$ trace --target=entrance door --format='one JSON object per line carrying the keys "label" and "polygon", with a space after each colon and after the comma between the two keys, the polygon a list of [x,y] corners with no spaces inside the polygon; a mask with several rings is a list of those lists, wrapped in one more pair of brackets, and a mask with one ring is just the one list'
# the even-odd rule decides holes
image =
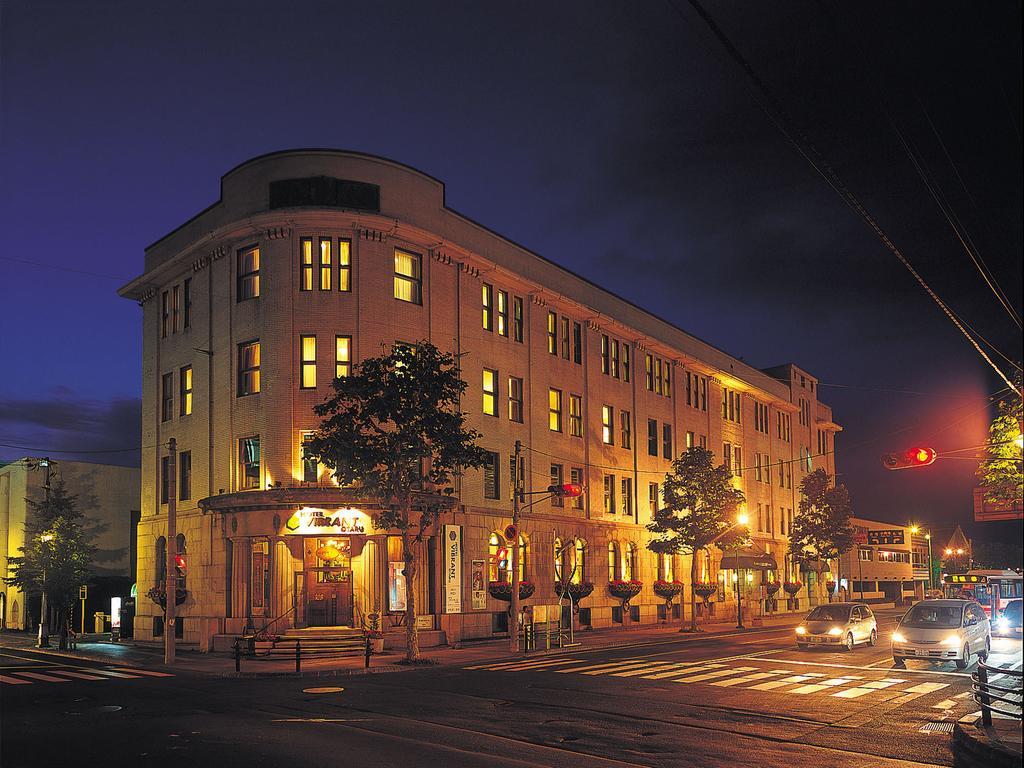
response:
{"label": "entrance door", "polygon": [[345,537],[329,538],[307,538],[305,542],[305,626],[351,626],[353,622],[353,597],[349,539]]}

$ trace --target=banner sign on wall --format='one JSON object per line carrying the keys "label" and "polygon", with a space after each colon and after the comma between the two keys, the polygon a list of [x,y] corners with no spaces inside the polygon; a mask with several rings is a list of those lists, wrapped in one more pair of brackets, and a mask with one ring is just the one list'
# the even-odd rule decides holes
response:
{"label": "banner sign on wall", "polygon": [[487,596],[485,576],[485,560],[472,560],[472,608],[475,610],[485,610],[487,603]]}
{"label": "banner sign on wall", "polygon": [[867,531],[867,543],[870,545],[900,545],[905,543],[903,529],[876,530]]}
{"label": "banner sign on wall", "polygon": [[462,548],[462,536],[461,525],[443,525],[443,578],[444,612],[449,614],[462,612],[461,596],[462,580],[461,566]]}
{"label": "banner sign on wall", "polygon": [[388,564],[388,606],[390,611],[395,612],[405,611],[407,606],[406,587],[406,578],[404,573],[405,563],[402,561],[390,561]]}

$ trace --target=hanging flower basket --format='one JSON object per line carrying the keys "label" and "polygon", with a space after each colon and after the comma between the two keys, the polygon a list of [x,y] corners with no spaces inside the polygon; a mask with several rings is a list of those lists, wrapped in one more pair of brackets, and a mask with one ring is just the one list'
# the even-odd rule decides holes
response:
{"label": "hanging flower basket", "polygon": [[836,581],[832,580],[828,580],[826,583],[827,590],[830,594],[834,592],[836,587]]}
{"label": "hanging flower basket", "polygon": [[588,596],[593,592],[594,584],[586,580],[578,583],[555,582],[554,587],[554,591],[557,596],[562,597],[570,597],[575,604]]}
{"label": "hanging flower basket", "polygon": [[[146,592],[146,596],[162,608],[166,609],[166,594],[164,589],[160,587],[153,587]],[[185,589],[179,587],[175,589],[175,605],[181,605],[185,602],[187,594]]]}
{"label": "hanging flower basket", "polygon": [[682,593],[683,583],[677,580],[670,582],[662,580],[657,580],[653,585],[654,593],[667,601],[671,601],[673,597]]}
{"label": "hanging flower basket", "polygon": [[772,581],[765,584],[765,588],[767,593],[769,597],[774,598],[774,597],[782,587],[781,583],[776,581]]}
{"label": "hanging flower basket", "polygon": [[717,593],[717,584],[698,582],[693,585],[693,592],[702,599],[706,603],[710,600],[708,599]]}
{"label": "hanging flower basket", "polygon": [[627,602],[641,592],[643,584],[641,581],[633,580],[626,581],[624,580],[614,580],[609,582],[608,588],[611,595],[619,599]]}
{"label": "hanging flower basket", "polygon": [[783,587],[784,591],[791,597],[795,596],[799,592],[803,586],[802,582],[796,581],[794,582],[784,582]]}
{"label": "hanging flower basket", "polygon": [[[496,599],[511,602],[512,596],[512,586],[510,582],[503,581],[499,582],[490,582],[488,586],[488,591],[491,596]],[[521,581],[519,585],[519,599],[524,600],[532,596],[535,591],[535,587],[533,583],[526,581]]]}

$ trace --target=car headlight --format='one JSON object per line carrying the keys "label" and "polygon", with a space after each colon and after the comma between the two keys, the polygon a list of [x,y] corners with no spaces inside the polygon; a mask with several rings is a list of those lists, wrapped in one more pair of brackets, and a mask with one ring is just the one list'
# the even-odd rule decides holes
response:
{"label": "car headlight", "polygon": [[1003,630],[1009,628],[1009,619],[1005,616],[1001,616],[997,619],[996,624],[998,629]]}
{"label": "car headlight", "polygon": [[837,636],[842,633],[842,629],[838,627],[833,627],[828,630],[828,634],[833,636]]}
{"label": "car headlight", "polygon": [[957,647],[960,645],[961,641],[960,637],[956,635],[953,635],[946,638],[942,641],[942,645],[947,646]]}
{"label": "car headlight", "polygon": [[897,643],[906,643],[907,641],[905,636],[899,632],[894,632],[892,635],[892,642]]}
{"label": "car headlight", "polygon": [[804,626],[797,626],[795,629],[795,633],[799,635],[805,635],[807,630]]}

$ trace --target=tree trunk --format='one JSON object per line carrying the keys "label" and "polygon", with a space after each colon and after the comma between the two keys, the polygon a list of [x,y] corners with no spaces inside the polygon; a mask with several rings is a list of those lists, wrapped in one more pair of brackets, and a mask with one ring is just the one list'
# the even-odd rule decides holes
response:
{"label": "tree trunk", "polygon": [[405,617],[407,641],[406,659],[411,662],[419,661],[420,657],[416,620],[414,578],[416,574],[415,555],[411,548],[408,531],[408,521],[409,515],[407,507],[404,514],[406,525],[402,532],[403,555],[406,586],[406,610]]}
{"label": "tree trunk", "polygon": [[[692,553],[691,562],[691,620],[689,632],[697,632],[696,613],[697,595],[695,591],[695,585],[697,580],[698,568],[697,556],[699,552],[695,549]],[[683,631],[682,626],[680,631]]]}
{"label": "tree trunk", "polygon": [[60,607],[57,611],[56,619],[59,639],[58,646],[58,650],[67,650],[68,646],[67,621],[67,615],[66,608]]}

